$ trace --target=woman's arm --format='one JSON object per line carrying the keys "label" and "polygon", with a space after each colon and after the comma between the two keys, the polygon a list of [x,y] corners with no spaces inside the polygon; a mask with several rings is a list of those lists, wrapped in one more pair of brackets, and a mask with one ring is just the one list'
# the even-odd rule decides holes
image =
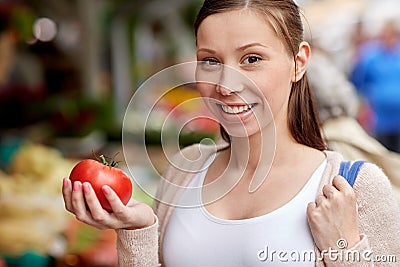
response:
{"label": "woman's arm", "polygon": [[116,230],[117,234],[118,267],[123,267],[152,267],[159,266],[158,261],[158,219],[155,224],[151,226],[142,229],[132,230],[124,230],[122,229]]}
{"label": "woman's arm", "polygon": [[[400,209],[393,193],[390,181],[380,168],[373,164],[367,163],[361,169],[354,186],[357,197],[358,210],[360,221],[360,231],[368,237],[369,248],[367,244],[359,249],[365,251],[369,249],[371,253],[370,258],[375,266],[398,266],[400,259]],[[389,262],[395,260],[397,262]]]}

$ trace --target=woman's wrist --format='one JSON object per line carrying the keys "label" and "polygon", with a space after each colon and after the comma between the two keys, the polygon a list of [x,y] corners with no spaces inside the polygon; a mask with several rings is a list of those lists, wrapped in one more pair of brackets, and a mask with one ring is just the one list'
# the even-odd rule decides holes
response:
{"label": "woman's wrist", "polygon": [[347,247],[345,248],[351,248],[356,246],[361,240],[361,237],[358,233],[358,235],[348,240],[346,240],[347,242]]}
{"label": "woman's wrist", "polygon": [[142,229],[153,226],[157,221],[157,217],[153,214],[153,217],[151,221],[150,219],[148,223],[144,223],[143,225],[135,226],[123,228],[123,230],[135,230]]}

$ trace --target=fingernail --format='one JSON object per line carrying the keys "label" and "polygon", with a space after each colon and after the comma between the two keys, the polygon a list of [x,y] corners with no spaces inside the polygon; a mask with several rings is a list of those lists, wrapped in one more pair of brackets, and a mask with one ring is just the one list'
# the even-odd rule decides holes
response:
{"label": "fingernail", "polygon": [[89,193],[91,190],[90,185],[88,183],[84,183],[83,185],[83,189],[85,193]]}
{"label": "fingernail", "polygon": [[63,186],[66,187],[68,186],[68,183],[67,178],[63,178]]}
{"label": "fingernail", "polygon": [[111,193],[111,191],[109,187],[107,186],[103,186],[103,189],[102,187],[104,194],[108,194],[107,195]]}
{"label": "fingernail", "polygon": [[81,189],[81,183],[79,182],[75,182],[73,186],[73,190],[76,191],[80,191]]}

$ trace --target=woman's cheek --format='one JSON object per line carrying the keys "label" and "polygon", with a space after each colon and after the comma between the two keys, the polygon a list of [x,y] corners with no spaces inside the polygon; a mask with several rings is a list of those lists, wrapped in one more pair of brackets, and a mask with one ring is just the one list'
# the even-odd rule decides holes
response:
{"label": "woman's cheek", "polygon": [[215,114],[216,110],[215,112],[216,104],[215,106],[216,101],[213,97],[213,92],[215,92],[215,85],[206,83],[197,83],[197,89],[201,97],[203,102],[208,109],[213,114]]}
{"label": "woman's cheek", "polygon": [[212,92],[214,85],[209,84],[205,83],[197,83],[197,89],[201,97],[210,97],[210,93]]}

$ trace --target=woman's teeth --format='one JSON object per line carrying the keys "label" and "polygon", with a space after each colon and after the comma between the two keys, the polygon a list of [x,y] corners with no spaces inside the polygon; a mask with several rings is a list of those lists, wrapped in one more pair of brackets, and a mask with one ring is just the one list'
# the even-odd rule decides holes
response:
{"label": "woman's teeth", "polygon": [[237,106],[233,106],[221,105],[222,110],[226,113],[231,114],[239,114],[247,111],[252,108],[253,108],[254,104],[250,104],[250,105]]}

